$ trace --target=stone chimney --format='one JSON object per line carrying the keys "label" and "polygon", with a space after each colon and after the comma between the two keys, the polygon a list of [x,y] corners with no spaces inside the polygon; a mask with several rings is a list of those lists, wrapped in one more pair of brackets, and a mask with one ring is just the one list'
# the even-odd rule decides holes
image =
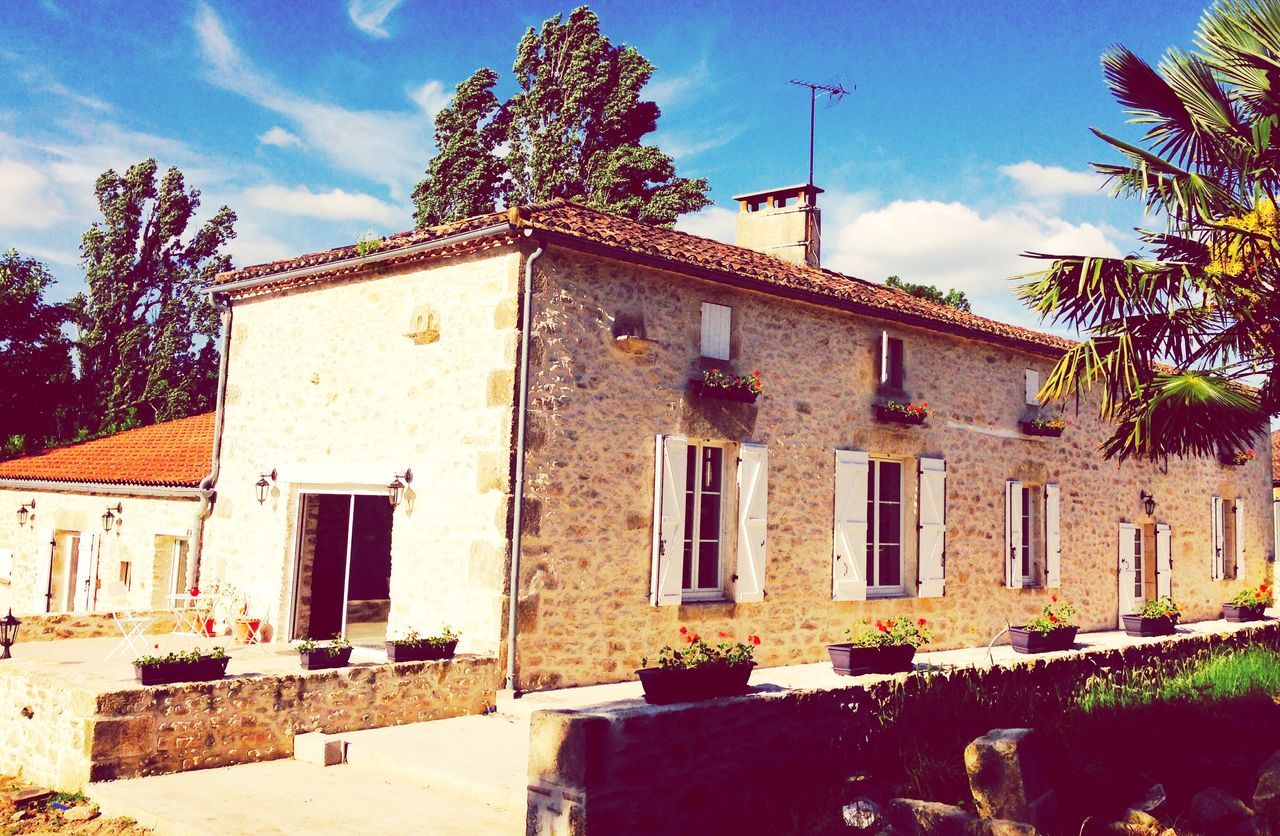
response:
{"label": "stone chimney", "polygon": [[740,246],[766,253],[787,261],[814,267],[820,266],[821,222],[816,196],[824,191],[810,183],[766,190],[733,197],[740,205],[736,231],[736,243]]}

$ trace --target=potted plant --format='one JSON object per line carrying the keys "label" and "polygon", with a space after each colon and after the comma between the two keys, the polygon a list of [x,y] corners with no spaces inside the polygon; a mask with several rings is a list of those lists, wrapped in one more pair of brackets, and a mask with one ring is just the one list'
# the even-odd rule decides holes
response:
{"label": "potted plant", "polygon": [[1235,451],[1228,453],[1223,453],[1220,458],[1222,464],[1229,466],[1241,467],[1256,459],[1256,454],[1252,448],[1247,450]]}
{"label": "potted plant", "polygon": [[139,682],[145,686],[193,681],[206,681],[222,678],[230,661],[222,647],[216,647],[204,654],[198,650],[171,652],[167,654],[153,654],[145,655],[134,660],[135,674]]}
{"label": "potted plant", "polygon": [[879,422],[913,425],[922,425],[927,417],[933,413],[927,402],[916,403],[904,403],[893,400],[887,400],[883,402],[874,404],[875,417]]}
{"label": "potted plant", "polygon": [[396,662],[435,660],[445,660],[453,657],[461,634],[446,625],[440,635],[424,637],[412,628],[405,636],[387,641],[385,646],[389,661]]}
{"label": "potted plant", "polygon": [[737,375],[714,368],[703,372],[702,380],[695,379],[690,381],[690,387],[695,395],[744,403],[754,403],[763,392],[763,385],[759,370],[754,370],[748,375]]}
{"label": "potted plant", "polygon": [[1264,609],[1272,604],[1272,591],[1270,585],[1264,583],[1255,588],[1250,588],[1239,593],[1222,606],[1225,620],[1239,623],[1260,620],[1264,617]]}
{"label": "potted plant", "polygon": [[1009,628],[1013,649],[1020,653],[1035,653],[1066,650],[1073,646],[1078,627],[1072,624],[1071,620],[1075,614],[1073,607],[1065,601],[1059,601],[1058,596],[1053,595],[1049,604],[1044,605],[1041,615],[1023,625]]}
{"label": "potted plant", "polygon": [[327,642],[309,638],[303,640],[298,646],[301,666],[305,670],[314,670],[347,667],[352,653],[352,645],[342,634]]}
{"label": "potted plant", "polygon": [[1026,435],[1048,437],[1060,437],[1067,426],[1071,425],[1071,421],[1060,415],[1051,417],[1047,417],[1041,413],[1037,413],[1032,419],[1019,421],[1022,432]]}
{"label": "potted plant", "polygon": [[752,652],[761,642],[759,636],[751,634],[745,642],[730,642],[726,633],[720,632],[721,643],[711,645],[697,633],[680,627],[684,645],[679,651],[667,645],[661,648],[654,667],[650,667],[648,657],[642,659],[642,668],[635,671],[643,687],[645,700],[652,704],[667,704],[740,694],[747,690],[750,674],[755,665]]}
{"label": "potted plant", "polygon": [[836,673],[843,675],[858,675],[870,673],[894,673],[912,670],[915,650],[931,641],[932,636],[925,618],[898,617],[885,620],[878,620],[872,625],[869,620],[857,635],[847,629],[848,642],[827,645],[827,649]]}
{"label": "potted plant", "polygon": [[1144,637],[1172,635],[1181,615],[1180,607],[1168,595],[1157,599],[1145,601],[1136,612],[1122,616],[1125,631],[1129,636]]}

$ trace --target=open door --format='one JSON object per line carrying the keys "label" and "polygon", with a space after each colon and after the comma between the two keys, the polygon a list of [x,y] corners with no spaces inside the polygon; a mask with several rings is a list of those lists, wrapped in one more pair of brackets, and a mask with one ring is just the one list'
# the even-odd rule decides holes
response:
{"label": "open door", "polygon": [[1123,615],[1133,613],[1143,601],[1142,572],[1143,548],[1142,529],[1135,525],[1124,523],[1119,525],[1118,538],[1118,604],[1117,625],[1123,627]]}

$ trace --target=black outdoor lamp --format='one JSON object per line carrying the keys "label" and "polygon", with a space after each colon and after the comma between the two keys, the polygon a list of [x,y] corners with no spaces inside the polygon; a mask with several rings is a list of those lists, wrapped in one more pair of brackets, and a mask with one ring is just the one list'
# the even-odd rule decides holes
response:
{"label": "black outdoor lamp", "polygon": [[113,524],[116,523],[118,515],[122,515],[122,502],[113,507],[109,506],[102,516],[103,530],[108,533],[112,530]]}
{"label": "black outdoor lamp", "polygon": [[10,607],[7,617],[0,619],[0,645],[4,649],[0,654],[0,659],[7,659],[11,658],[10,648],[15,643],[17,631],[21,621],[14,616]]}
{"label": "black outdoor lamp", "polygon": [[20,527],[24,527],[29,517],[33,513],[36,506],[36,502],[34,499],[27,503],[20,505],[17,514],[17,520]]}
{"label": "black outdoor lamp", "polygon": [[1140,497],[1146,514],[1149,516],[1153,516],[1156,506],[1156,502],[1154,496],[1145,490],[1141,490]]}
{"label": "black outdoor lamp", "polygon": [[256,497],[260,505],[266,501],[270,490],[277,480],[277,470],[273,468],[269,473],[260,474],[259,480],[255,483]]}
{"label": "black outdoor lamp", "polygon": [[399,505],[405,491],[407,484],[411,484],[413,480],[413,474],[411,468],[407,468],[403,474],[396,474],[393,480],[388,486],[389,494],[388,493],[389,501],[393,509]]}

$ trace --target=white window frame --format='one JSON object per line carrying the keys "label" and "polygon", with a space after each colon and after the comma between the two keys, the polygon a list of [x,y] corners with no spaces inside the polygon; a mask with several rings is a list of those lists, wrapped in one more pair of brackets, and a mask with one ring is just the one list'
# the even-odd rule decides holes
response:
{"label": "white window frame", "polygon": [[701,326],[700,353],[702,357],[725,361],[730,360],[732,317],[732,307],[709,302],[703,302],[701,306]]}
{"label": "white window frame", "polygon": [[1148,558],[1144,526],[1140,525],[1134,525],[1134,558],[1133,562],[1134,582],[1133,596],[1135,602],[1139,605],[1147,600],[1147,590],[1145,582],[1145,562]]}
{"label": "white window frame", "polygon": [[[730,486],[734,481],[731,477],[730,465],[737,461],[736,446],[726,441],[702,439],[688,439],[688,450],[695,450],[695,460],[701,468],[702,450],[709,448],[721,449],[720,500],[719,528],[717,542],[718,561],[717,584],[715,588],[692,588],[683,586],[683,541],[680,545],[681,602],[720,601],[728,598],[727,569],[729,562],[725,551],[731,546],[730,525],[735,515],[728,513],[729,507],[728,503],[734,499]],[[700,474],[694,478],[694,490],[692,496],[687,492],[689,475],[686,471],[685,500],[687,510],[692,502],[692,512],[687,514],[692,523],[683,533],[685,540],[692,544],[712,541],[701,534],[700,502],[703,495]],[[690,579],[695,581],[698,576],[698,562],[701,554],[695,552],[691,558]]]}
{"label": "white window frame", "polygon": [[1022,543],[1018,544],[1020,559],[1022,588],[1038,588],[1045,585],[1047,560],[1046,559],[1047,519],[1044,506],[1044,485],[1021,483]]}
{"label": "white window frame", "polygon": [[[867,598],[879,598],[902,597],[906,596],[905,573],[906,527],[907,523],[905,474],[907,473],[906,463],[900,459],[870,456],[868,460],[869,471],[874,472],[875,496],[868,492],[868,519],[867,546],[872,556],[872,564],[866,578]],[[882,481],[879,468],[885,463],[896,464],[899,468],[899,488],[897,502],[899,509],[898,544],[899,554],[899,582],[895,585],[880,585],[878,581],[880,572],[879,549],[881,542],[878,510],[881,503],[881,491]]]}

